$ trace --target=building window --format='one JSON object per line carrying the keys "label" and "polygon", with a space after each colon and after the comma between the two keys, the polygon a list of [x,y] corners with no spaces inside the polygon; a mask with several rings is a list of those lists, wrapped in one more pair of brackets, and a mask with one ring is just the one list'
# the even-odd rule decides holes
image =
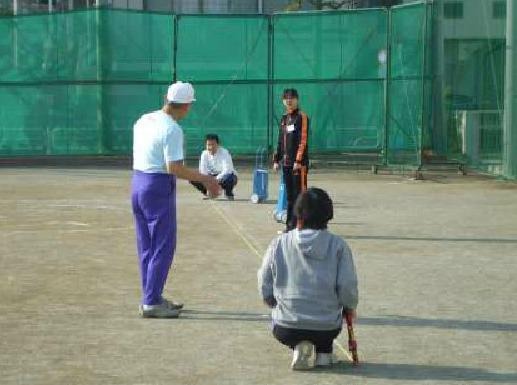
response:
{"label": "building window", "polygon": [[463,2],[461,1],[454,1],[452,2],[448,2],[443,4],[443,14],[445,19],[462,19],[463,17]]}
{"label": "building window", "polygon": [[498,0],[500,1],[494,1],[492,5],[492,15],[493,19],[506,19],[506,1],[502,0],[504,1]]}

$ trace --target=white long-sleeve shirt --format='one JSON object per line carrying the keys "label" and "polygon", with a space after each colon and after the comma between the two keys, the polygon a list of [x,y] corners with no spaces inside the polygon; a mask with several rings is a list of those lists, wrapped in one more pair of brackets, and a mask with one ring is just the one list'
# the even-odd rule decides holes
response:
{"label": "white long-sleeve shirt", "polygon": [[236,174],[236,172],[234,169],[232,159],[230,153],[223,147],[219,146],[217,151],[213,156],[208,150],[204,150],[201,155],[199,165],[199,172],[204,175],[217,175],[216,179],[220,180],[225,175],[233,173]]}

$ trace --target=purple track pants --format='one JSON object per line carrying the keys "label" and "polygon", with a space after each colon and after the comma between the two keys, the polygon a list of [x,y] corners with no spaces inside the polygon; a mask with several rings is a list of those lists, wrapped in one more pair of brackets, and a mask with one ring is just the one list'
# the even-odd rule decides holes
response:
{"label": "purple track pants", "polygon": [[176,245],[176,233],[177,229],[176,218],[176,180],[175,175],[154,173],[145,173],[135,170],[132,179],[132,208],[135,222],[137,246],[141,276],[142,294],[142,304],[153,305],[161,303],[163,290],[173,258]]}

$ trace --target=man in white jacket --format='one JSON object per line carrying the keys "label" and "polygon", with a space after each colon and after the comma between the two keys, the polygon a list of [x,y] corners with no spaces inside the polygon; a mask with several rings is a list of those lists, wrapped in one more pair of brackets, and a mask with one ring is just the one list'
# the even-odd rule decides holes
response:
{"label": "man in white jacket", "polygon": [[272,308],[273,334],[277,340],[293,349],[292,370],[309,369],[309,359],[314,348],[316,354],[313,366],[327,366],[332,364],[332,343],[341,331],[343,311],[351,312],[354,317],[358,299],[357,278],[351,250],[342,238],[327,231],[327,223],[333,218],[333,206],[330,198],[325,191],[317,188],[311,188],[299,195],[294,207],[294,213],[299,221],[297,228],[281,235],[272,241],[264,257],[262,265],[258,272],[258,285],[260,294],[264,302]]}
{"label": "man in white jacket", "polygon": [[[228,150],[219,145],[219,138],[217,134],[208,134],[205,138],[205,143],[206,149],[202,152],[199,163],[199,172],[204,175],[210,175],[216,177],[219,184],[224,191],[228,200],[234,200],[234,195],[233,190],[238,181],[237,174],[233,166],[232,158]],[[193,185],[206,196],[207,192],[206,187],[201,183],[194,181],[190,183]]]}

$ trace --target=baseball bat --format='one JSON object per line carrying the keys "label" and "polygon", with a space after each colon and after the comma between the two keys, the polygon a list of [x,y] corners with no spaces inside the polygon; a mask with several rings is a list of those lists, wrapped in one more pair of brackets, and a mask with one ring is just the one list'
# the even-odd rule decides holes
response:
{"label": "baseball bat", "polygon": [[348,347],[350,352],[352,356],[352,362],[354,366],[357,366],[359,363],[357,348],[357,342],[354,335],[353,324],[353,313],[345,310],[343,314],[347,327],[348,335]]}

